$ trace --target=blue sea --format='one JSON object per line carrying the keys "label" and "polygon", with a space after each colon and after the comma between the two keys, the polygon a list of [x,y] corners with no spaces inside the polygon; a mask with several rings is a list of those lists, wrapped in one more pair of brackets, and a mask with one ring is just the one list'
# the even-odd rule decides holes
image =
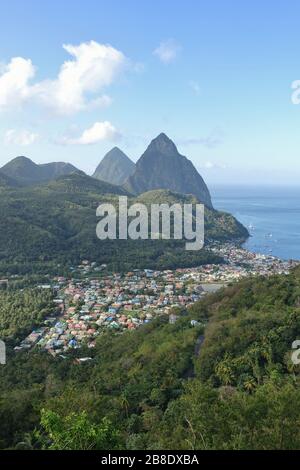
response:
{"label": "blue sea", "polygon": [[211,189],[213,203],[215,208],[221,210],[232,213],[237,219],[247,227],[251,235],[244,247],[251,251],[266,254],[270,254],[285,259],[295,259],[300,260],[300,188],[268,187],[264,188],[258,187],[224,187],[219,186]]}

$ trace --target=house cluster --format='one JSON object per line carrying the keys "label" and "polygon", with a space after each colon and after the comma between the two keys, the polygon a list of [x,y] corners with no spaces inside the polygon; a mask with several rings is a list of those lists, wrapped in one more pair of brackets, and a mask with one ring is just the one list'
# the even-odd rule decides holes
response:
{"label": "house cluster", "polygon": [[56,302],[61,314],[48,317],[41,328],[34,330],[15,350],[28,349],[36,345],[47,350],[53,355],[62,354],[70,348],[77,349],[84,343],[90,348],[94,348],[96,337],[108,328],[119,332],[126,330],[133,330],[162,314],[169,314],[171,324],[174,319],[172,312],[175,306],[184,309],[198,300],[205,294],[203,289],[191,273],[184,270],[169,271],[136,270],[125,274],[116,273],[96,278],[85,277],[80,279],[72,279],[56,278],[54,284],[57,294]]}
{"label": "house cluster", "polygon": [[67,279],[63,277],[55,278],[52,283],[40,287],[53,288],[56,293],[55,303],[56,307],[55,312],[44,320],[43,325],[30,333],[14,350],[28,349],[37,346],[49,351],[53,355],[61,355],[71,348],[76,349],[85,344],[90,348],[94,347],[97,336],[107,329],[116,331],[133,330],[162,314],[168,314],[170,323],[174,323],[177,318],[173,308],[185,309],[198,300],[208,292],[214,291],[230,282],[236,281],[250,274],[255,275],[268,275],[276,273],[288,273],[298,262],[281,260],[270,255],[255,254],[229,244],[209,248],[224,258],[225,264],[214,264],[191,268],[160,271],[146,270],[136,270],[123,274],[106,272],[106,265],[98,266],[85,260],[76,269],[76,278]]}
{"label": "house cluster", "polygon": [[266,276],[276,274],[288,274],[292,268],[299,264],[299,261],[291,260],[283,260],[272,255],[268,254],[253,253],[243,248],[230,244],[217,244],[210,248],[213,252],[219,255],[225,260],[226,264],[222,265],[214,265],[208,268],[210,272],[205,267],[206,275],[205,277],[207,282],[219,282],[217,281],[231,282],[250,275],[262,275]]}

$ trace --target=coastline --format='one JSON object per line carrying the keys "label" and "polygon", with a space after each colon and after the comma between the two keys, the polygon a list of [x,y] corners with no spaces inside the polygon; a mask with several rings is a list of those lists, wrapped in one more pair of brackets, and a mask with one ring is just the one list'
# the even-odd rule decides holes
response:
{"label": "coastline", "polygon": [[229,186],[219,185],[212,188],[212,196],[214,204],[216,208],[230,213],[241,223],[246,227],[250,235],[247,240],[243,243],[243,248],[247,249],[254,252],[264,254],[271,254],[285,260],[300,260],[299,238],[300,232],[300,192],[299,187],[255,186]]}

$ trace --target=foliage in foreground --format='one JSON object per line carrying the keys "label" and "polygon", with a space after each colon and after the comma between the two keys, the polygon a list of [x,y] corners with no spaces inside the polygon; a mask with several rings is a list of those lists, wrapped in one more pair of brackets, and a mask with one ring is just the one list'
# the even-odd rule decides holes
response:
{"label": "foliage in foreground", "polygon": [[[75,411],[64,417],[62,417],[53,411],[41,409],[41,426],[50,439],[50,441],[44,443],[43,448],[54,450],[94,450],[117,449],[119,446],[119,437],[118,433],[107,418],[103,418],[99,424],[92,423],[87,415],[86,410],[76,414]],[[44,438],[43,434],[35,433],[38,441],[43,442]]]}
{"label": "foliage in foreground", "polygon": [[[0,448],[17,448],[31,435],[30,448],[35,448],[180,449],[296,449],[300,447],[300,396],[299,367],[290,363],[292,341],[300,337],[300,270],[295,270],[291,275],[248,279],[206,298],[195,305],[172,326],[163,317],[135,331],[122,334],[107,333],[100,337],[94,350],[81,350],[81,355],[93,355],[93,361],[80,365],[74,362],[74,351],[64,360],[38,351],[11,356],[6,367],[0,369]],[[204,341],[199,356],[195,355],[195,344],[207,322]],[[196,319],[201,323],[193,329],[190,319]]]}

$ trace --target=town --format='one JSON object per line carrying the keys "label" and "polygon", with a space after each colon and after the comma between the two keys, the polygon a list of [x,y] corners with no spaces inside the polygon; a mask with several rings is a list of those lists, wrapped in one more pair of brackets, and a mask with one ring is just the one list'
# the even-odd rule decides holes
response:
{"label": "town", "polygon": [[[56,277],[51,284],[39,286],[44,289],[53,289],[55,293],[54,302],[56,306],[53,313],[44,319],[43,325],[31,332],[20,344],[15,347],[15,351],[27,350],[36,347],[46,350],[54,356],[61,355],[70,349],[77,349],[84,345],[90,348],[94,348],[96,339],[104,330],[111,330],[120,333],[126,330],[134,330],[161,315],[169,315],[169,323],[174,323],[180,313],[207,294],[250,275],[287,274],[299,261],[283,261],[273,256],[256,254],[230,244],[213,246],[209,249],[223,257],[225,264],[213,264],[192,268],[157,271],[148,269],[131,271],[126,273],[109,273],[106,265],[97,266],[96,262],[83,261],[77,268],[72,267],[73,273],[71,278]],[[91,359],[87,357],[77,360],[82,361]]]}

